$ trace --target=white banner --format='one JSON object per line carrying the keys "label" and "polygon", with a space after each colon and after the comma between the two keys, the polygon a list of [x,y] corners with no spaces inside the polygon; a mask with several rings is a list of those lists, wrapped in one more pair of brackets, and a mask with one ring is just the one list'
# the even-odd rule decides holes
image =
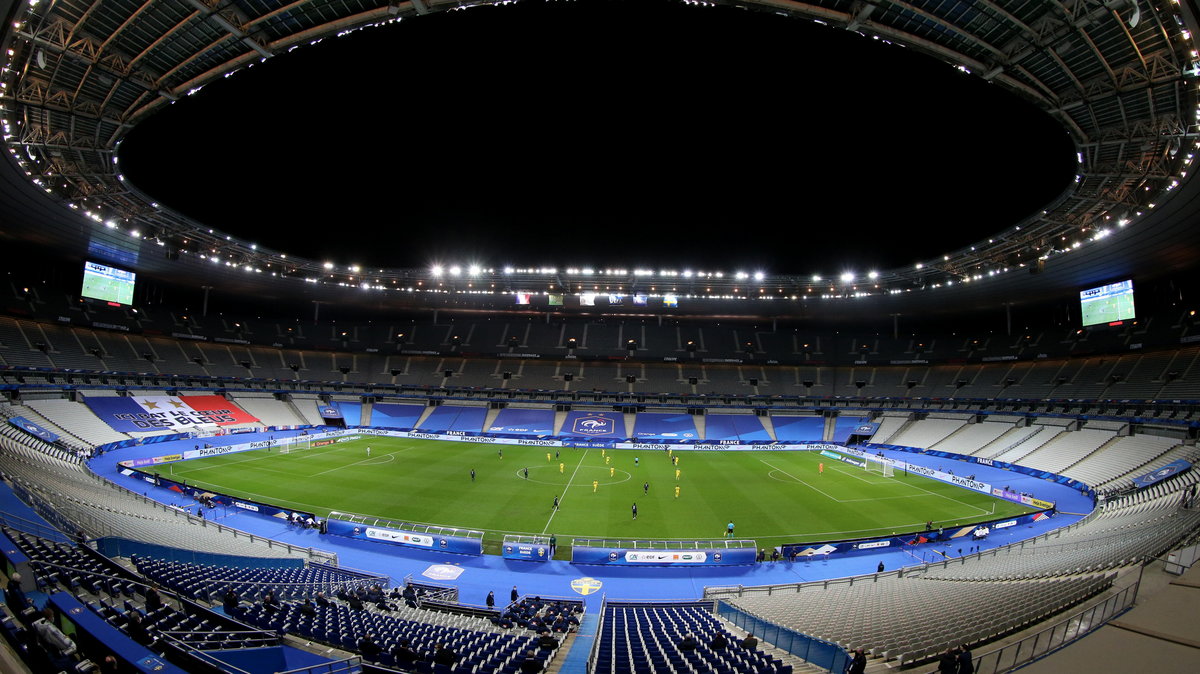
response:
{"label": "white banner", "polygon": [[666,550],[662,551],[625,551],[625,562],[636,563],[669,564],[703,564],[707,559],[707,553],[699,551],[675,551]]}
{"label": "white banner", "polygon": [[394,530],[369,527],[365,528],[365,536],[369,539],[406,544],[423,547],[432,548],[434,540],[432,536],[411,533]]}

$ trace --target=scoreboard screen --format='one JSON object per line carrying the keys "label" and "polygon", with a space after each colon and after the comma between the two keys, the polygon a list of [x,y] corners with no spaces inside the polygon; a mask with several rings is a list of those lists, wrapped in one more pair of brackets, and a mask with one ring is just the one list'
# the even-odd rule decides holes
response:
{"label": "scoreboard screen", "polygon": [[1124,280],[1080,292],[1082,327],[1116,323],[1135,318],[1135,310],[1132,280]]}
{"label": "scoreboard screen", "polygon": [[136,277],[136,273],[115,268],[89,261],[84,263],[84,269],[81,296],[103,301],[116,305],[132,305],[133,295]]}

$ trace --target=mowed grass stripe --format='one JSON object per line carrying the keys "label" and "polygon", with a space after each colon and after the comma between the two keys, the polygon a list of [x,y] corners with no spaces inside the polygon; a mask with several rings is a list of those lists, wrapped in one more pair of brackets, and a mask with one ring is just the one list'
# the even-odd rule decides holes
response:
{"label": "mowed grass stripe", "polygon": [[[807,452],[678,452],[680,480],[666,451],[560,449],[531,447],[371,437],[285,454],[256,451],[171,464],[170,474],[219,491],[283,505],[322,504],[305,507],[325,516],[331,509],[409,521],[483,530],[495,544],[501,533],[555,533],[561,538],[686,539],[722,537],[727,521],[734,520],[738,537],[757,539],[762,545],[859,537],[914,530],[927,521],[948,527],[1028,511],[1021,506],[915,475],[884,477]],[[551,518],[554,495],[562,497],[561,510]],[[631,520],[631,505],[639,506],[638,521]]]}

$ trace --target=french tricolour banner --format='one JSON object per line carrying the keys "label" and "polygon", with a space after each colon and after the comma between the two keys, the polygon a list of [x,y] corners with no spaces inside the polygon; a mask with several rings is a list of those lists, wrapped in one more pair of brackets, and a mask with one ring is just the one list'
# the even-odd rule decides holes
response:
{"label": "french tricolour banner", "polygon": [[125,432],[149,431],[166,429],[180,431],[246,424],[261,423],[258,419],[219,395],[188,396],[87,397],[85,401],[94,414],[107,423],[116,431]]}

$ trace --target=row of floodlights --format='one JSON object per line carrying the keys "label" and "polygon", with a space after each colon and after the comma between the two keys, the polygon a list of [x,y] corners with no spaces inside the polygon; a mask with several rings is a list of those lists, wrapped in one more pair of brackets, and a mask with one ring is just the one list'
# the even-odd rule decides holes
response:
{"label": "row of floodlights", "polygon": [[[636,269],[631,272],[636,277],[721,279],[725,277],[724,272],[715,272]],[[564,272],[570,276],[584,276],[602,275],[627,277],[630,273],[627,269],[606,269],[602,270],[569,267]],[[558,274],[557,268],[525,268],[503,267],[504,275],[522,274],[549,275]],[[464,267],[456,265],[447,266],[435,265],[430,270],[434,277],[445,275],[458,276],[464,274]],[[751,278],[757,281],[765,280],[766,275],[762,272],[749,273],[740,271],[733,274],[732,278],[739,280],[747,280]],[[495,269],[485,269],[478,265],[469,265],[465,269],[465,273],[470,276],[495,273]],[[223,264],[235,267],[242,266],[235,262],[220,259],[215,255],[209,258],[202,254],[201,259],[209,259],[215,264]],[[846,271],[837,278],[844,283],[854,283],[858,278],[854,272]],[[1110,234],[1110,230],[1101,230],[1089,238],[1094,241],[1104,239]],[[3,131],[5,140],[14,136],[6,118],[3,122]],[[371,28],[399,21],[398,17],[372,24]],[[49,193],[52,189],[36,178],[32,181]],[[1078,249],[1081,245],[1079,241],[1075,241],[1062,252]],[[109,229],[116,229],[118,225],[110,219],[103,222]],[[879,278],[878,272],[872,271],[865,276],[872,281]],[[1179,185],[1178,180],[1172,180],[1165,190],[1170,191]],[[351,265],[346,268],[353,273],[360,273],[359,265]],[[87,215],[98,222],[102,221],[101,216],[88,211]],[[982,275],[963,277],[964,282],[981,279]],[[246,270],[262,273],[262,269],[246,264]],[[814,274],[811,278],[813,282],[820,282],[824,280],[821,275]],[[128,232],[130,236],[141,237],[140,232],[135,228]],[[325,262],[324,268],[332,271],[336,266],[331,262]],[[1121,228],[1128,224],[1128,218],[1121,218],[1118,224]],[[1009,269],[988,271],[988,276],[993,276]],[[1185,30],[1180,35],[1186,40],[1190,39],[1190,33]],[[338,37],[352,33],[355,29],[339,32]],[[5,50],[10,60],[14,55],[14,49]],[[1184,163],[1190,165],[1193,155],[1188,154]],[[32,8],[38,4],[38,0],[27,0]],[[708,5],[711,3],[693,1],[687,4]],[[511,0],[483,4],[510,4]],[[921,270],[925,265],[917,262],[914,269]],[[14,28],[22,28],[22,22],[14,22]],[[1192,49],[1191,55],[1197,58],[1200,54]],[[1200,105],[1197,105],[1196,115],[1200,119]],[[254,244],[247,244],[253,251],[258,247]],[[11,63],[5,67],[5,71],[11,71]],[[956,66],[961,70],[969,72],[964,66]],[[0,81],[0,87],[6,87],[7,83]],[[164,245],[164,241],[156,240],[158,245]],[[192,95],[200,88],[187,92]],[[158,208],[158,203],[151,203],[153,207]],[[125,176],[117,175],[122,182]],[[1200,142],[1196,142],[1194,147],[1200,147]],[[280,257],[286,259],[286,255],[280,253]],[[232,241],[231,237],[226,237],[226,241]],[[942,259],[949,260],[948,254]],[[1150,204],[1148,208],[1153,208],[1155,204]],[[311,43],[320,42],[319,38]],[[1182,172],[1182,176],[1186,176],[1186,172]],[[77,208],[73,203],[71,208]]]}

